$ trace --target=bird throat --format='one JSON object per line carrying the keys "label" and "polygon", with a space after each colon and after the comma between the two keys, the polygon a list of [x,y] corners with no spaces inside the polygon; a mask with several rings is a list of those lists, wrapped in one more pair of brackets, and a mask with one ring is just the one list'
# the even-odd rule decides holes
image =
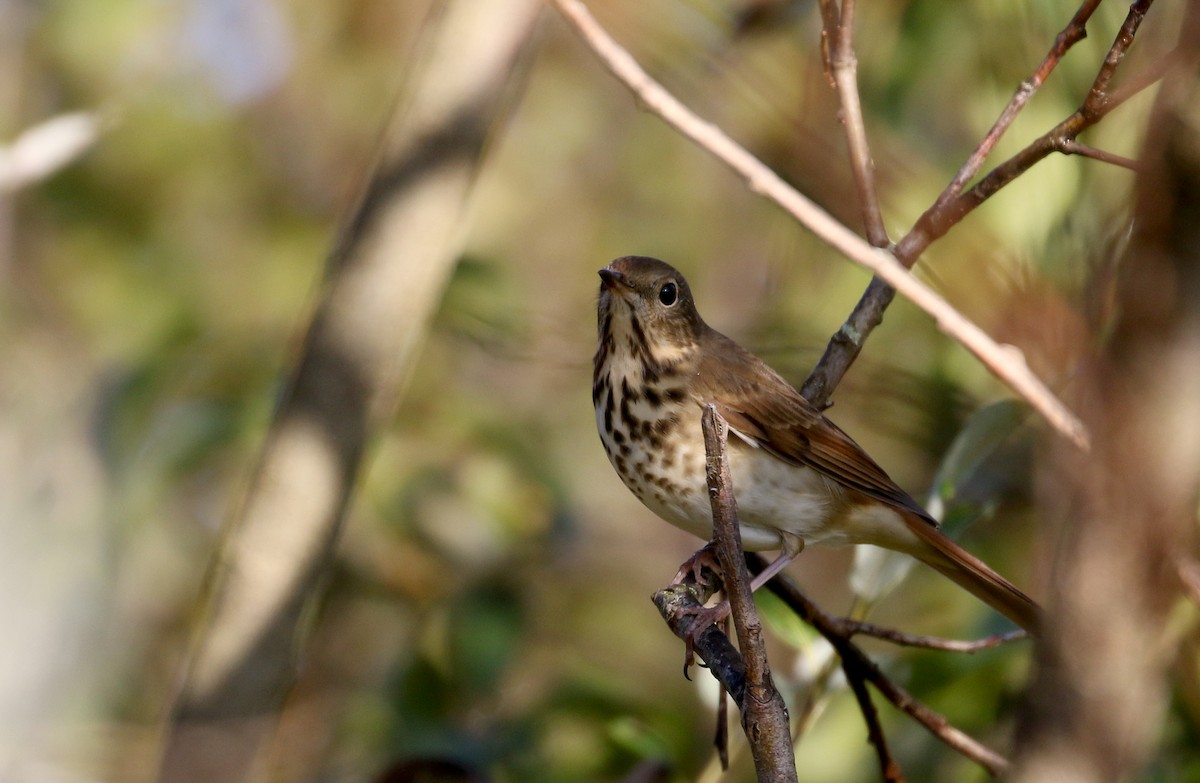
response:
{"label": "bird throat", "polygon": [[600,317],[600,337],[594,363],[593,400],[598,430],[609,460],[627,487],[650,509],[673,524],[706,537],[707,532],[694,522],[696,502],[708,503],[703,485],[704,467],[703,443],[699,431],[699,410],[687,389],[695,352],[682,345],[669,351],[654,351],[637,316],[620,302],[612,302]]}

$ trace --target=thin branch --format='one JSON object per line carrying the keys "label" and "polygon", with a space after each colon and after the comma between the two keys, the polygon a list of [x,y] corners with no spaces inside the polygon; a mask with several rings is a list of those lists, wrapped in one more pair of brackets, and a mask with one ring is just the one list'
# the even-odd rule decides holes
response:
{"label": "thin branch", "polygon": [[1153,0],[1138,0],[1132,4],[1125,20],[1101,66],[1085,101],[1072,115],[1032,142],[1014,156],[997,166],[969,190],[945,201],[940,200],[920,217],[914,227],[896,246],[895,255],[902,262],[911,264],[934,241],[942,236],[978,206],[1041,160],[1057,150],[1064,141],[1073,141],[1085,130],[1091,127],[1135,93],[1127,92],[1110,95],[1107,89],[1115,70],[1120,64]]}
{"label": "thin branch", "polygon": [[846,636],[865,635],[908,647],[966,654],[972,654],[999,646],[1003,644],[1028,638],[1028,633],[1023,630],[1016,630],[1001,634],[995,634],[982,639],[965,641],[918,635],[912,635],[888,628],[847,618],[832,618]]}
{"label": "thin branch", "polygon": [[857,60],[853,46],[853,33],[855,0],[843,0],[840,14],[834,9],[832,0],[824,0],[821,4],[824,23],[823,38],[829,47],[829,66],[841,105],[840,118],[844,126],[854,180],[868,242],[877,248],[887,248],[890,244],[880,206],[875,180],[874,164],[867,139],[857,81]]}
{"label": "thin branch", "polygon": [[759,781],[797,781],[796,768],[786,708],[783,699],[773,682],[762,636],[762,627],[753,601],[750,578],[744,557],[727,453],[728,426],[713,405],[705,405],[702,417],[706,456],[706,475],[713,515],[716,550],[721,565],[724,590],[728,598],[740,649],[745,661],[747,699],[743,701],[742,724],[749,742]]}
{"label": "thin branch", "polygon": [[1085,0],[1066,27],[1056,37],[1054,43],[1038,68],[1020,85],[991,128],[934,204],[936,209],[961,193],[966,184],[977,174],[984,161],[1021,111],[1052,72],[1069,49],[1087,36],[1086,24],[1102,0]]}
{"label": "thin branch", "polygon": [[878,713],[871,699],[864,674],[854,664],[853,659],[841,658],[842,667],[851,690],[855,697],[868,729],[868,741],[875,747],[883,779],[887,783],[904,783],[905,779],[898,764],[891,755],[884,732],[878,718]]}
{"label": "thin branch", "polygon": [[[1006,759],[953,726],[943,716],[929,708],[888,678],[840,629],[838,619],[825,613],[804,595],[795,582],[785,575],[779,574],[768,583],[768,587],[796,612],[799,617],[826,638],[844,662],[851,658],[855,669],[898,709],[912,717],[948,746],[977,763],[995,777],[1008,769],[1008,763]],[[765,567],[767,562],[760,556],[751,554],[751,562],[757,572]]]}
{"label": "thin branch", "polygon": [[1120,29],[1114,42],[1110,48],[1089,92],[1084,104],[1084,111],[1096,111],[1105,107],[1109,96],[1109,86],[1116,71],[1132,43],[1139,27],[1154,0],[1136,0],[1131,5],[1125,21]]}
{"label": "thin branch", "polygon": [[1135,171],[1137,167],[1137,161],[1133,159],[1083,144],[1074,140],[1065,139],[1057,144],[1057,151],[1064,154],[1082,156]]}
{"label": "thin branch", "polygon": [[935,318],[940,328],[962,344],[990,370],[1047,419],[1053,427],[1082,449],[1088,449],[1088,434],[1080,421],[1029,369],[1018,349],[999,345],[939,295],[914,277],[889,252],[875,249],[790,185],[716,126],[699,118],[652,78],[636,62],[631,55],[609,36],[578,0],[551,0],[607,67],[621,81],[649,108],[665,121],[746,179],[751,189],[771,199],[836,250],[873,272]]}
{"label": "thin branch", "polygon": [[[1134,4],[1083,106],[1072,117],[1055,127],[1008,161],[997,167],[968,193],[961,190],[976,173],[1001,136],[1069,48],[1086,34],[1085,24],[1098,4],[1098,0],[1086,0],[1063,30],[1037,70],[1023,82],[988,133],[943,192],[894,249],[894,254],[903,266],[911,268],[926,248],[1002,187],[1086,129],[1134,95],[1158,81],[1170,66],[1174,54],[1169,55],[1116,91],[1104,93],[1152,0]],[[825,352],[800,391],[816,406],[825,407],[828,397],[857,357],[868,335],[881,321],[896,292],[882,280],[873,279],[845,322],[829,341]]]}
{"label": "thin branch", "polygon": [[712,591],[687,578],[683,581],[657,591],[651,599],[674,635],[691,643],[695,651],[703,660],[711,675],[721,684],[740,710],[744,710],[746,690],[746,677],[745,662],[729,639],[714,623],[697,633],[693,633],[696,615],[701,611]]}
{"label": "thin branch", "polygon": [[822,356],[800,389],[802,395],[815,406],[821,409],[828,407],[828,399],[842,378],[859,355],[867,337],[882,321],[884,313],[894,298],[896,290],[879,277],[874,276],[845,322],[830,339]]}
{"label": "thin branch", "polygon": [[1119,106],[1146,89],[1158,83],[1179,61],[1180,53],[1177,48],[1136,74],[1111,92],[1106,103],[1110,110]]}
{"label": "thin branch", "polygon": [[[874,247],[887,248],[891,244],[883,220],[874,177],[874,165],[867,140],[857,84],[857,61],[853,49],[854,0],[846,0],[840,12],[834,0],[819,0],[823,22],[822,37],[827,73],[839,96],[851,163],[867,239]],[[820,409],[827,407],[829,396],[862,349],[866,337],[882,320],[883,313],[894,297],[895,290],[877,277],[873,277],[864,295],[846,321],[830,340],[823,355],[801,388],[802,395]]]}
{"label": "thin branch", "polygon": [[[871,626],[828,615],[809,600],[791,579],[778,575],[767,584],[801,619],[819,632],[834,647],[851,682],[856,678],[871,684],[894,706],[914,719],[956,752],[977,763],[992,775],[999,775],[1009,768],[1006,759],[951,725],[943,716],[929,708],[893,682],[850,640],[853,633],[867,633]],[[714,678],[720,682],[743,713],[746,709],[748,688],[745,662],[724,633],[715,625],[709,625],[698,633],[693,632],[695,616],[704,611],[704,602],[711,596],[716,578],[697,584],[689,572],[682,582],[655,592],[653,600],[671,631],[681,639],[690,641]],[[749,559],[754,571],[759,572],[767,565],[760,555],[751,555]],[[871,732],[871,716],[863,714]],[[907,638],[902,634],[891,634],[897,638]],[[873,635],[887,638],[881,631]]]}

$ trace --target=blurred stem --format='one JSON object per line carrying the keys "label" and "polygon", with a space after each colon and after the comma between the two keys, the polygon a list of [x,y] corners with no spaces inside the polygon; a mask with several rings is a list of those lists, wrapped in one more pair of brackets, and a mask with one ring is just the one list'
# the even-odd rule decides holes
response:
{"label": "blurred stem", "polygon": [[203,599],[206,610],[167,729],[160,781],[235,781],[250,778],[255,760],[275,726],[277,713],[294,678],[303,617],[317,595],[369,441],[391,414],[404,379],[460,249],[466,203],[482,161],[487,137],[503,118],[523,70],[514,67],[541,5],[537,0],[492,3],[459,0],[441,5],[418,45],[422,57],[391,120],[370,181],[330,257],[321,299],[244,499],[223,533]]}
{"label": "blurred stem", "polygon": [[1196,500],[1200,487],[1200,429],[1196,425],[1196,402],[1200,397],[1200,377],[1194,361],[1200,346],[1200,152],[1193,115],[1200,98],[1200,4],[1192,2],[1184,10],[1178,55],[1155,100],[1140,156],[1132,234],[1121,259],[1122,272],[1106,292],[1119,316],[1101,348],[1084,343],[1076,350],[1087,358],[1073,386],[1096,436],[1094,454],[1087,460],[1069,459],[1055,446],[1042,452],[1038,501],[1052,530],[1052,560],[1042,565],[1050,573],[1047,633],[1037,648],[1037,666],[1018,728],[1013,780],[1132,780],[1156,757],[1166,710],[1173,693],[1168,673],[1180,649],[1180,624],[1170,622],[1184,587],[1176,565],[1194,556],[1196,544]]}

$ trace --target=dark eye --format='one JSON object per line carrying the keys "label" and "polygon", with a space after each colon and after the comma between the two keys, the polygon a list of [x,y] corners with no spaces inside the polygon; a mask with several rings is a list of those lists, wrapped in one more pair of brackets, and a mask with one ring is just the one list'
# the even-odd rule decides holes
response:
{"label": "dark eye", "polygon": [[675,304],[677,300],[677,285],[673,282],[666,282],[660,289],[658,297],[661,303],[665,306],[669,307]]}

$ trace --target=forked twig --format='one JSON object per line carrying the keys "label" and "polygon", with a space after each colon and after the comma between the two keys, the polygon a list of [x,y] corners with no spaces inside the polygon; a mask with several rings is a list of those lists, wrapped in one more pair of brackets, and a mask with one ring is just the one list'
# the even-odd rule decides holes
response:
{"label": "forked twig", "polygon": [[[910,269],[927,247],[985,200],[1052,152],[1087,155],[1116,165],[1134,167],[1134,161],[1077,144],[1075,137],[1122,103],[1159,80],[1169,67],[1174,54],[1167,56],[1116,90],[1108,91],[1111,79],[1134,37],[1136,30],[1153,0],[1135,1],[1083,104],[1074,116],[1056,126],[1008,161],[995,169],[965,195],[962,188],[977,174],[985,158],[1069,49],[1086,36],[1086,24],[1099,4],[1099,0],[1085,0],[1058,36],[1040,65],[1020,86],[986,135],[933,204],[894,249],[895,258]],[[868,335],[879,324],[895,293],[888,284],[879,279],[873,279],[845,322],[831,338],[824,353],[800,391],[817,407],[825,407],[829,396],[858,355]],[[822,0],[822,12],[827,30],[838,19],[833,0]]]}
{"label": "forked twig", "polygon": [[[918,220],[911,231],[896,244],[895,253],[900,262],[910,265],[934,241],[942,236],[982,203],[1053,152],[1058,151],[1064,142],[1075,141],[1079,134],[1094,125],[1138,91],[1128,90],[1110,93],[1109,86],[1153,0],[1136,0],[1132,5],[1105,58],[1084,101],[1075,112],[1010,158],[994,168],[972,188],[956,195],[947,190]],[[1137,84],[1138,90],[1147,88],[1153,81],[1140,80]]]}
{"label": "forked twig", "polygon": [[1018,88],[995,122],[936,201],[935,208],[960,194],[965,186],[978,172],[984,161],[1016,118],[1070,48],[1087,36],[1086,24],[1102,0],[1085,0],[1066,27],[1058,33],[1053,44],[1040,65]]}
{"label": "forked twig", "polygon": [[1069,155],[1078,155],[1132,170],[1137,170],[1137,161],[1133,159],[1086,145],[1072,139],[1063,139],[1057,143],[1057,151]]}

